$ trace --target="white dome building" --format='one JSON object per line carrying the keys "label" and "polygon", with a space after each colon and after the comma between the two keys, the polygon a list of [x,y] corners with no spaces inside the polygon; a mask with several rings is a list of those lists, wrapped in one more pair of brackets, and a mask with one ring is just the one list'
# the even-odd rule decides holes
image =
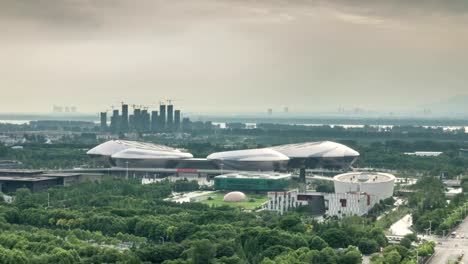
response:
{"label": "white dome building", "polygon": [[228,202],[241,202],[245,200],[246,199],[246,195],[244,193],[236,191],[228,193],[224,196],[224,197],[223,201]]}

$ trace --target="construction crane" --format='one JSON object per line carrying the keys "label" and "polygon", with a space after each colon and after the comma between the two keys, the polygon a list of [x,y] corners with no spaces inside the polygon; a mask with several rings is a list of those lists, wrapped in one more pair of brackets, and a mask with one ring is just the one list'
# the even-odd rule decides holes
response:
{"label": "construction crane", "polygon": [[165,100],[167,101],[166,102],[170,105],[175,101],[181,101],[176,99],[170,98]]}

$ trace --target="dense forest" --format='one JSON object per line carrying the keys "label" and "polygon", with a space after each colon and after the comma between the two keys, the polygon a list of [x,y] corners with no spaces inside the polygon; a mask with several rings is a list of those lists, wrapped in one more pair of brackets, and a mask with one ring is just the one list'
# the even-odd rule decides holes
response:
{"label": "dense forest", "polygon": [[[411,245],[389,246],[383,232],[371,218],[351,217],[339,221],[330,219],[320,223],[298,212],[281,216],[272,212],[251,213],[232,207],[210,207],[197,203],[180,204],[163,201],[174,187],[174,183],[166,182],[143,185],[138,181],[128,181],[109,179],[100,184],[88,182],[77,186],[51,189],[47,192],[30,193],[28,189],[18,189],[14,204],[0,204],[0,263],[212,263],[361,263],[363,254],[378,252],[382,246],[384,254],[372,256],[372,263],[414,263],[415,250]],[[429,255],[433,252],[433,244],[425,243],[418,248],[420,256]]]}

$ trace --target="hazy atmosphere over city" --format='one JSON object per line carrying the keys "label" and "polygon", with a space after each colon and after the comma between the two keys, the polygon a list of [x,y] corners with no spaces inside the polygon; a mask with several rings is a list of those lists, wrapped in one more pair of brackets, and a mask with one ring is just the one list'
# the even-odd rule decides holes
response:
{"label": "hazy atmosphere over city", "polygon": [[123,0],[108,1],[78,0],[1,0],[0,5],[0,85],[1,89],[0,112],[49,112],[54,104],[76,105],[82,112],[102,111],[110,104],[122,101],[157,104],[160,99],[174,98],[178,104],[195,112],[264,112],[268,108],[281,108],[285,106],[296,112],[335,111],[338,107],[351,108],[357,107],[380,111],[409,111],[417,107],[468,93],[468,1],[372,1],[368,0],[296,1],[183,0],[179,1]]}
{"label": "hazy atmosphere over city", "polygon": [[468,0],[0,0],[0,264],[332,264],[468,264]]}

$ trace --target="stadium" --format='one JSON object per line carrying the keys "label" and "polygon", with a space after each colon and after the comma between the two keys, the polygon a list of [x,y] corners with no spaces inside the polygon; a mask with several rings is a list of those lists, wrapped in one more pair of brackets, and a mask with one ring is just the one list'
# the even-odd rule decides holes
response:
{"label": "stadium", "polygon": [[120,140],[111,140],[97,146],[87,152],[88,155],[96,157],[107,162],[109,166],[118,167],[143,168],[167,168],[228,170],[241,171],[285,171],[300,168],[335,168],[340,169],[349,168],[359,156],[358,152],[344,145],[329,141],[300,143],[275,146],[267,148],[247,149],[212,153],[205,158],[193,158],[193,155],[183,150],[161,145],[143,142]]}

